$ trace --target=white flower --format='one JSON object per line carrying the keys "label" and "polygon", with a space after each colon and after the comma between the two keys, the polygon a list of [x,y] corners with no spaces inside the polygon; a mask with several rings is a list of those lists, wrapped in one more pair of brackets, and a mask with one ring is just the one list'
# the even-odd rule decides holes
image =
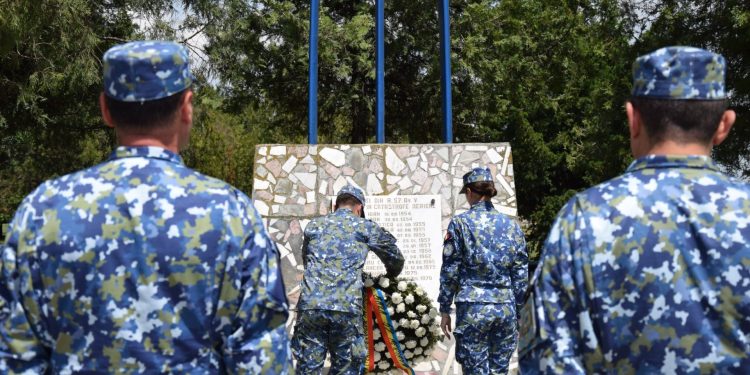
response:
{"label": "white flower", "polygon": [[408,311],[407,314],[408,317],[413,319],[417,317],[416,313],[415,313],[412,311]]}
{"label": "white flower", "polygon": [[407,350],[407,351],[404,352],[404,355],[406,359],[411,359],[413,357],[413,353],[412,352]]}
{"label": "white flower", "polygon": [[423,349],[419,347],[418,347],[414,349],[414,353],[415,355],[419,355],[423,353]]}
{"label": "white flower", "polygon": [[390,359],[392,358],[390,352],[388,351],[385,352],[385,357],[389,358]]}
{"label": "white flower", "polygon": [[416,347],[417,343],[417,342],[413,340],[410,340],[406,342],[405,345],[408,349],[412,349]]}
{"label": "white flower", "polygon": [[401,303],[397,305],[396,311],[400,313],[403,313],[405,310],[405,305],[402,303]]}
{"label": "white flower", "polygon": [[441,330],[437,324],[433,324],[429,326],[430,331],[434,334],[436,334],[440,333]]}
{"label": "white flower", "polygon": [[424,304],[420,304],[416,306],[416,310],[420,313],[424,313],[427,309],[427,306],[423,305]]}
{"label": "white flower", "polygon": [[421,337],[425,336],[426,332],[425,328],[421,327],[420,327],[416,329],[415,334],[418,336],[416,337]]}
{"label": "white flower", "polygon": [[407,326],[409,324],[409,320],[405,318],[401,318],[399,321],[399,325],[402,326]]}
{"label": "white flower", "polygon": [[385,351],[386,347],[386,346],[384,343],[380,342],[375,344],[374,345],[374,349],[377,351],[381,352]]}
{"label": "white flower", "polygon": [[411,320],[410,324],[410,328],[415,329],[419,327],[420,326],[420,322],[419,321],[415,319],[416,320]]}
{"label": "white flower", "polygon": [[367,277],[364,281],[364,286],[367,287],[372,287],[374,284],[373,280],[371,278]]}
{"label": "white flower", "polygon": [[373,331],[373,338],[374,340],[378,340],[381,336],[379,329],[375,328]]}
{"label": "white flower", "polygon": [[428,338],[424,337],[426,338],[422,338],[419,343],[421,345],[419,346],[426,347],[429,343],[429,342]]}
{"label": "white flower", "polygon": [[387,306],[387,310],[390,316],[391,314],[391,317],[394,313],[394,309],[393,308],[389,306],[388,308]]}
{"label": "white flower", "polygon": [[385,361],[381,361],[377,363],[379,368],[384,370],[388,368],[389,366],[389,364]]}
{"label": "white flower", "polygon": [[425,292],[424,291],[421,287],[417,287],[415,290],[416,294],[419,296],[423,296]]}
{"label": "white flower", "polygon": [[432,319],[428,316],[430,315],[423,315],[421,319],[421,323],[424,324],[428,324],[431,320]]}
{"label": "white flower", "polygon": [[404,340],[405,336],[405,334],[401,331],[397,331],[396,334],[399,341]]}
{"label": "white flower", "polygon": [[394,304],[398,304],[402,302],[403,300],[403,298],[401,294],[397,292],[396,292],[391,295],[391,299]]}
{"label": "white flower", "polygon": [[413,304],[415,300],[413,295],[411,294],[408,294],[404,300],[407,304]]}
{"label": "white flower", "polygon": [[381,277],[379,281],[379,285],[384,288],[387,288],[390,284],[390,283],[387,277]]}
{"label": "white flower", "polygon": [[[373,358],[375,362],[380,361],[381,357],[381,354],[375,350]],[[421,352],[421,348],[417,348],[420,350]]]}
{"label": "white flower", "polygon": [[397,286],[398,290],[402,291],[402,292],[407,290],[407,282],[405,281],[400,281]]}
{"label": "white flower", "polygon": [[427,357],[431,356],[431,355],[433,351],[432,349],[427,349],[429,350],[425,350],[424,353],[425,357]]}
{"label": "white flower", "polygon": [[431,308],[429,313],[430,317],[435,318],[437,315],[438,317],[438,312],[435,308]]}

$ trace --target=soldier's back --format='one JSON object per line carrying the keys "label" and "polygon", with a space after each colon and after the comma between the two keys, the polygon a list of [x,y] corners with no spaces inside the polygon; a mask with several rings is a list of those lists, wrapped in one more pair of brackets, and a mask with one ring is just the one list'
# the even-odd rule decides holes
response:
{"label": "soldier's back", "polygon": [[[664,372],[724,372],[750,368],[750,256],[750,186],[723,174],[708,158],[651,156],[635,161],[625,174],[577,195],[563,211],[560,226],[575,225],[580,231],[576,236],[574,248],[582,250],[571,254],[573,263],[585,282],[581,284],[595,333],[588,345],[597,349],[615,369]],[[581,327],[582,332],[592,327]]]}
{"label": "soldier's back", "polygon": [[75,370],[115,372],[129,368],[135,373],[151,369],[164,372],[201,373],[217,369],[219,362],[213,340],[220,330],[217,322],[230,306],[219,300],[224,296],[240,295],[228,268],[249,254],[243,254],[247,242],[268,240],[248,197],[226,183],[203,175],[184,166],[178,155],[159,148],[121,148],[113,154],[113,159],[93,167],[44,183],[24,201],[15,218],[9,244],[16,249],[16,262],[30,322],[47,347],[53,348],[51,364],[54,373]]}
{"label": "soldier's back", "polygon": [[373,222],[357,217],[348,209],[340,209],[332,213],[312,220],[305,229],[306,244],[303,250],[305,269],[298,309],[306,310],[315,309],[346,312],[361,312],[362,300],[361,290],[362,286],[361,273],[369,250],[368,244],[377,227]]}

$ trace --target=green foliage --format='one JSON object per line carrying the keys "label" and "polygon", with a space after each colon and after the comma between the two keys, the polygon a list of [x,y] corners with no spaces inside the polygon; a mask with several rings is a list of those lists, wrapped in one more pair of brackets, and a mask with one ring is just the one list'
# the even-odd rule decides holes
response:
{"label": "green foliage", "polygon": [[653,9],[641,9],[641,13],[658,10],[658,16],[654,18],[653,23],[633,47],[638,55],[665,45],[691,45],[709,49],[723,55],[727,61],[727,74],[726,79],[730,107],[737,112],[737,120],[729,137],[724,143],[715,149],[713,157],[731,173],[746,179],[750,178],[750,51],[747,44],[750,39],[750,6],[746,0],[730,0],[722,1],[700,0],[688,1],[665,0],[652,3]]}
{"label": "green foliage", "polygon": [[[44,180],[103,160],[115,143],[111,132],[102,125],[96,100],[101,84],[99,58],[106,49],[121,40],[146,36],[184,42],[190,49],[203,86],[197,87],[192,147],[183,154],[189,166],[226,180],[248,193],[251,189],[254,146],[259,143],[306,143],[307,120],[309,0],[133,0],[44,0],[35,2],[10,0],[0,11],[0,222],[7,222],[22,197]],[[513,148],[519,213],[526,223],[533,261],[557,211],[572,194],[621,173],[631,159],[623,104],[629,95],[631,63],[636,56],[666,45],[685,44],[706,47],[727,56],[730,103],[739,116],[730,138],[715,151],[715,158],[733,174],[750,178],[750,48],[750,11],[745,1],[675,0],[451,0],[454,132],[456,142],[510,142]],[[322,1],[319,41],[319,143],[374,143],[375,91],[374,2]],[[386,1],[386,140],[393,143],[439,143],[441,130],[439,41],[436,2],[419,0]],[[134,26],[134,16],[143,27]]]}
{"label": "green foliage", "polygon": [[117,40],[130,36],[134,30],[124,10],[107,1],[63,0],[25,1],[15,0],[0,6],[0,118],[0,197],[0,222],[7,222],[23,196],[44,180],[82,167],[113,144],[111,136],[101,122],[96,100],[101,86],[100,55]]}
{"label": "green foliage", "polygon": [[253,161],[255,145],[262,142],[264,138],[259,132],[259,126],[265,125],[262,114],[248,108],[239,116],[224,111],[219,108],[220,100],[215,92],[209,89],[205,89],[198,93],[199,101],[196,105],[194,123],[191,135],[190,147],[183,154],[186,164],[208,175],[224,180],[243,191],[249,194],[252,188],[253,174]]}

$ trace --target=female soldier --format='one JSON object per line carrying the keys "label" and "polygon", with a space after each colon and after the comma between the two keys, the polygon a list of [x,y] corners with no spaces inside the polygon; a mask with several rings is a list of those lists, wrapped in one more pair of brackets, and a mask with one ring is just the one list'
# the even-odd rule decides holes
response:
{"label": "female soldier", "polygon": [[497,194],[489,168],[475,168],[463,176],[463,186],[460,193],[464,194],[471,207],[467,212],[454,216],[449,225],[445,239],[438,300],[442,316],[441,327],[447,337],[451,338],[451,306],[455,299],[456,307],[456,358],[467,374],[507,374],[509,361],[517,343],[517,313],[523,303],[523,296],[527,287],[528,257],[525,240],[520,227],[514,220],[496,210],[489,199]]}

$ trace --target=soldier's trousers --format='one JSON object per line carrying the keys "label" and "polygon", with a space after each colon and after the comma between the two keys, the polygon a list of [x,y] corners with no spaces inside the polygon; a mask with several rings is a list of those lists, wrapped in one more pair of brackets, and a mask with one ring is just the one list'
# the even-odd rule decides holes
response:
{"label": "soldier's trousers", "polygon": [[364,338],[362,314],[358,314],[323,310],[303,310],[298,313],[291,345],[293,354],[297,362],[296,370],[297,374],[321,374],[327,352],[331,357],[331,366],[329,374],[361,374],[366,356],[366,348]]}
{"label": "soldier's trousers", "polygon": [[509,362],[517,344],[517,321],[514,303],[500,304],[456,303],[456,327],[454,331],[456,339],[456,359],[460,363],[465,374],[507,374]]}

